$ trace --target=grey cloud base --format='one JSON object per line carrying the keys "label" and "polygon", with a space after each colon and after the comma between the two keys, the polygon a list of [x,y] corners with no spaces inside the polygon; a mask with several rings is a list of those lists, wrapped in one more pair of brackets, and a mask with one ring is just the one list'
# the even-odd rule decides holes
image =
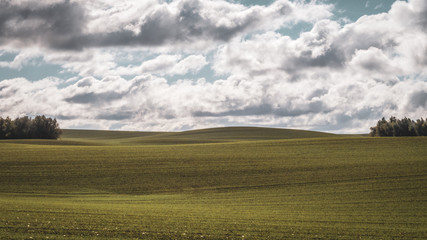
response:
{"label": "grey cloud base", "polygon": [[[121,28],[113,31],[99,32],[88,32],[87,28],[90,18],[83,2],[60,1],[39,6],[34,2],[34,4],[13,4],[8,1],[0,1],[0,44],[11,44],[18,47],[33,45],[60,50],[81,50],[85,48],[100,47],[141,46],[153,46],[191,44],[195,42],[226,42],[235,36],[249,30],[257,29],[264,21],[263,9],[255,7],[249,9],[241,7],[234,9],[227,9],[231,4],[225,5],[222,9],[225,15],[215,16],[203,13],[210,7],[204,1],[182,0],[172,6],[162,4],[132,21],[138,22],[136,29],[130,30]],[[290,6],[284,4],[271,14],[281,14],[285,16],[293,11]],[[225,24],[219,24],[217,19],[225,17],[229,21]],[[233,10],[241,11],[238,16],[234,16]]]}

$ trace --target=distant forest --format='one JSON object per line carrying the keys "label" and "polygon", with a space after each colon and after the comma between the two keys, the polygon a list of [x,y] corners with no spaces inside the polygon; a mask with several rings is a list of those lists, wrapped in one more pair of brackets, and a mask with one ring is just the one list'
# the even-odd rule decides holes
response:
{"label": "distant forest", "polygon": [[388,121],[383,118],[379,120],[376,126],[370,128],[371,132],[370,131],[370,136],[427,136],[427,118],[426,121],[422,118],[414,121],[409,118],[397,119],[395,117],[391,117]]}
{"label": "distant forest", "polygon": [[26,116],[25,117],[17,118],[14,120],[10,119],[9,117],[5,118],[0,117],[0,139],[58,139],[62,133],[62,131],[59,126],[56,120],[57,119],[47,118],[43,115],[44,116],[37,116],[33,119]]}

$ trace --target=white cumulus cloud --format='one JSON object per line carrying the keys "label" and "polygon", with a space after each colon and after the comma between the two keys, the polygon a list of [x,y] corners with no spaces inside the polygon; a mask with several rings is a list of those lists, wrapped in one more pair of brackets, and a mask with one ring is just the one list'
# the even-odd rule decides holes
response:
{"label": "white cumulus cloud", "polygon": [[[31,60],[38,57],[47,63],[60,65],[63,70],[75,73],[75,77],[67,80],[51,77],[32,82],[22,77],[0,81],[0,111],[11,116],[43,114],[57,117],[63,127],[116,128],[138,130],[174,130],[227,125],[248,125],[302,128],[338,132],[366,132],[379,118],[389,116],[418,118],[427,116],[427,6],[424,0],[395,1],[389,12],[364,16],[351,23],[334,22],[331,13],[333,6],[317,1],[310,2],[278,0],[267,6],[247,6],[227,1],[176,0],[172,1],[51,1],[40,4],[29,1],[0,2],[0,49],[17,54],[13,61],[0,61],[0,67],[18,69],[25,67]],[[314,26],[294,39],[280,33],[280,28],[292,26],[300,22],[311,22]],[[32,13],[25,17],[21,12],[30,9]]]}

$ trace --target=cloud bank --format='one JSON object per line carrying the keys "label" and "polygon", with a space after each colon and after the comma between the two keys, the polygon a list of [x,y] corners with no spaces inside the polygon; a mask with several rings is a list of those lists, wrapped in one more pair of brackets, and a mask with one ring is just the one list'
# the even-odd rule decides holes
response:
{"label": "cloud bank", "polygon": [[[33,1],[0,1],[0,49],[17,54],[12,61],[0,61],[0,67],[19,69],[32,59],[40,56],[45,63],[60,65],[63,70],[77,74],[71,79],[61,79],[54,76],[32,82],[24,78],[6,79],[0,82],[0,112],[12,116],[44,114],[58,118],[62,127],[139,130],[175,130],[232,125],[249,125],[300,128],[336,132],[366,132],[379,118],[393,115],[399,118],[406,116],[414,118],[427,117],[427,5],[424,0],[396,1],[389,12],[361,17],[356,22],[344,23],[333,18],[333,6],[315,2],[307,3],[279,0],[267,6],[247,6],[225,1],[182,0],[169,2],[159,1],[128,1],[122,4],[111,1],[66,1],[57,0],[40,3]],[[301,22],[313,24],[311,31],[301,32],[298,38],[292,38],[281,32]]]}
{"label": "cloud bank", "polygon": [[[94,1],[90,3],[83,1],[68,1],[49,1],[39,5],[37,1],[1,1],[0,6],[0,43],[20,47],[32,45],[55,49],[76,50],[94,47],[125,46],[161,46],[170,45],[188,47],[192,45],[204,47],[215,42],[227,42],[234,37],[253,31],[269,29],[273,30],[288,22],[301,20],[310,21],[329,15],[328,7],[310,4],[305,6],[306,10],[298,9],[298,16],[295,12],[296,4],[288,1],[278,1],[267,7],[256,6],[248,7],[223,1],[182,0],[169,3],[158,1],[130,1],[126,3],[118,3],[106,1]],[[312,17],[307,17],[304,13],[310,13]]]}

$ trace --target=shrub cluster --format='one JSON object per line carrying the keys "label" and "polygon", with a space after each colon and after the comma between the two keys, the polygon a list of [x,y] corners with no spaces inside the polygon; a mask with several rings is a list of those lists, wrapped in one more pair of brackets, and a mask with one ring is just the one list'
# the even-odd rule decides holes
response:
{"label": "shrub cluster", "polygon": [[62,130],[60,129],[56,119],[48,118],[44,116],[37,116],[33,119],[26,116],[25,117],[17,118],[13,120],[8,117],[4,119],[0,116],[0,139],[57,139],[62,134]]}
{"label": "shrub cluster", "polygon": [[427,122],[422,118],[414,121],[406,117],[402,119],[396,119],[395,117],[391,117],[389,121],[387,121],[383,118],[379,120],[376,126],[370,128],[371,132],[370,131],[370,136],[427,136]]}

